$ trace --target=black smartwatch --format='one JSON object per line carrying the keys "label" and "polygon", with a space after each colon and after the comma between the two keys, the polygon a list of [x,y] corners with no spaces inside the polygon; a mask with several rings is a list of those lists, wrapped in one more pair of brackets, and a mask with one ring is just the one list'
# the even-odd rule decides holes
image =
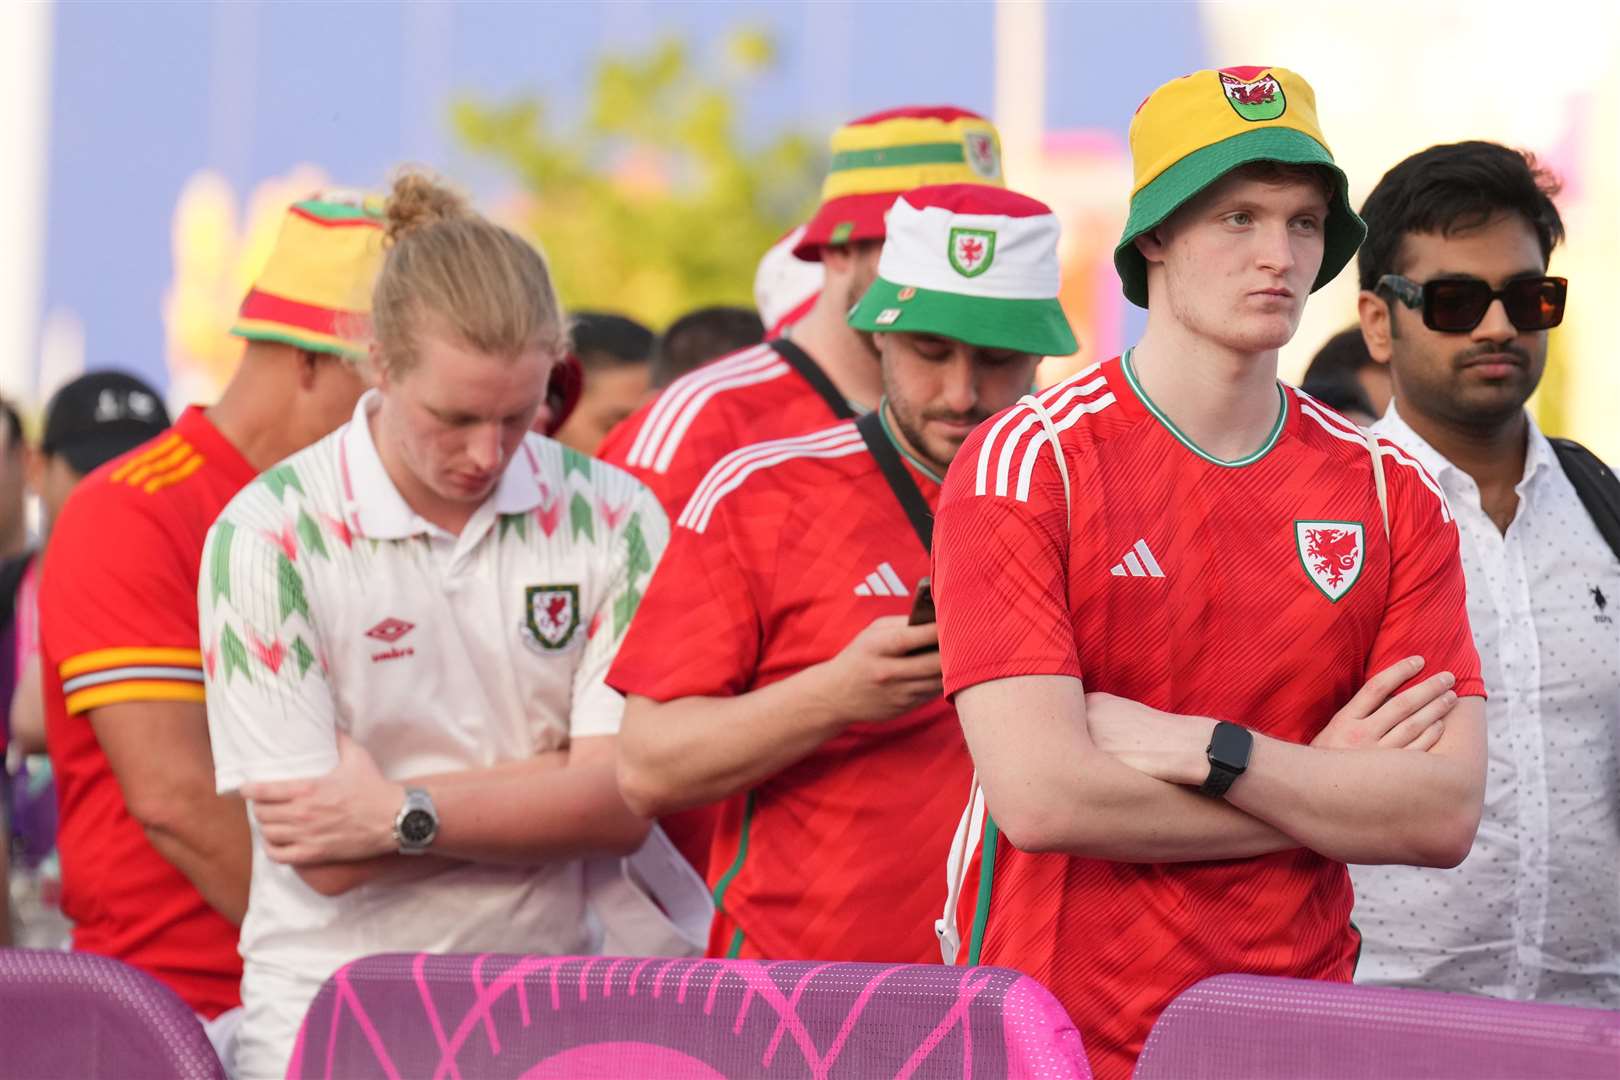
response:
{"label": "black smartwatch", "polygon": [[1200,794],[1214,798],[1223,798],[1235,780],[1244,773],[1248,765],[1253,745],[1253,733],[1240,725],[1222,721],[1216,724],[1206,751],[1210,767],[1209,776],[1198,790]]}

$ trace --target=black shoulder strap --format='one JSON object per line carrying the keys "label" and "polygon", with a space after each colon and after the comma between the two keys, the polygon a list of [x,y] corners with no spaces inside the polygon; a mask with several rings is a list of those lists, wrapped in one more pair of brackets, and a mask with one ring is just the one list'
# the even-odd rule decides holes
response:
{"label": "black shoulder strap", "polygon": [[1564,471],[1569,478],[1587,512],[1613,552],[1620,558],[1620,479],[1592,452],[1577,442],[1561,438],[1551,438],[1551,443]]}
{"label": "black shoulder strap", "polygon": [[846,420],[854,418],[856,414],[848,402],[838,391],[828,376],[807,352],[788,339],[776,339],[768,343],[817,393],[828,406],[838,420]]}
{"label": "black shoulder strap", "polygon": [[857,420],[856,427],[879,466],[888,484],[904,510],[926,553],[931,553],[933,514],[920,490],[901,460],[897,450],[884,431],[879,411],[873,410]]}

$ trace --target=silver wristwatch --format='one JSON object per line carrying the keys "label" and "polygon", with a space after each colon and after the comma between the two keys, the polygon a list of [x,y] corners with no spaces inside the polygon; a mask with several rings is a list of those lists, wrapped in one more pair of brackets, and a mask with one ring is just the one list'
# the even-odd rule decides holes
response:
{"label": "silver wristwatch", "polygon": [[427,791],[419,788],[406,788],[403,802],[393,824],[393,835],[400,854],[413,855],[425,853],[437,835],[439,822],[435,806]]}

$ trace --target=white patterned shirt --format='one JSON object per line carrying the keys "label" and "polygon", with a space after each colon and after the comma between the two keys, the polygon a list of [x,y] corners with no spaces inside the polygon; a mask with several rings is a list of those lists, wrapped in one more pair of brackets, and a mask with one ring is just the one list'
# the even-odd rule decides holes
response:
{"label": "white patterned shirt", "polygon": [[1461,866],[1449,870],[1393,866],[1352,866],[1356,903],[1353,919],[1364,937],[1356,981],[1620,1009],[1620,629],[1620,563],[1596,529],[1548,442],[1532,420],[1516,515],[1504,535],[1483,511],[1476,483],[1414,432],[1393,407],[1372,429],[1406,448],[1442,484],[1460,527],[1469,616],[1486,683],[1489,759],[1483,819],[1471,853]]}
{"label": "white patterned shirt", "polygon": [[[246,782],[319,776],[337,765],[336,734],[345,731],[369,751],[389,779],[489,766],[565,747],[574,737],[616,734],[624,700],[602,681],[669,535],[665,515],[649,492],[629,475],[537,435],[526,436],[494,490],[457,537],[412,512],[387,476],[367,420],[377,398],[363,397],[348,425],[264,473],[225,508],[208,536],[199,585],[200,627],[217,786],[223,794]],[[255,824],[249,909],[242,930],[244,1022],[236,1074],[282,1076],[302,1011],[327,975],[349,960],[380,951],[572,953],[594,949],[578,858],[525,867],[467,863],[400,887],[377,882],[328,899],[266,855]]]}

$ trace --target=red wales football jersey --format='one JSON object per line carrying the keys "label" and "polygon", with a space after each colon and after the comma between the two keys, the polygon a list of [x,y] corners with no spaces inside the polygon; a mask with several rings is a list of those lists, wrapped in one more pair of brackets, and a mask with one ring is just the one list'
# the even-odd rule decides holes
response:
{"label": "red wales football jersey", "polygon": [[[745,445],[813,432],[839,419],[827,401],[774,347],[764,344],[744,349],[687,373],[608,433],[596,456],[631,473],[651,490],[673,522],[702,479],[721,457]],[[661,819],[661,827],[701,874],[719,807],[700,807]]]}
{"label": "red wales football jersey", "polygon": [[[1386,540],[1369,449],[1360,430],[1313,399],[1279,386],[1279,422],[1262,448],[1241,462],[1219,463],[1183,437],[1136,386],[1127,356],[1093,367],[1041,394],[1060,433],[1072,488],[1072,521],[1049,439],[1032,409],[1019,405],[981,426],[959,453],[947,479],[936,525],[934,576],[948,694],[991,679],[1034,674],[1076,676],[1091,691],[1111,692],[1163,710],[1229,719],[1281,740],[1308,743],[1370,675],[1408,655],[1422,654],[1432,670],[1452,670],[1459,695],[1484,695],[1466,615],[1456,527],[1438,485],[1404,451],[1382,441],[1391,535]],[[1348,981],[1358,943],[1349,921],[1353,895],[1345,866],[1305,850],[1220,862],[1142,865],[1016,851],[987,823],[981,855],[991,877],[982,925],[973,921],[980,889],[970,880],[958,925],[974,927],[965,959],[1024,970],[1052,988],[1082,1031],[1097,1076],[1127,1078],[1154,1018],[1177,993],[1206,976],[1232,971]]]}
{"label": "red wales football jersey", "polygon": [[684,375],[608,433],[596,456],[630,472],[652,491],[672,521],[677,518],[701,480],[721,457],[738,448],[760,442],[814,432],[840,419],[825,399],[768,343],[738,351]]}
{"label": "red wales football jersey", "polygon": [[196,1011],[211,1017],[240,1003],[237,929],[207,903],[189,880],[157,851],[133,816],[87,714],[100,707],[143,701],[205,702],[198,627],[197,582],[206,532],[217,514],[256,471],[195,406],[186,410],[170,430],[95,471],[74,490],[53,530],[44,560],[40,599],[43,684],[48,744],[58,792],[63,911],[74,921],[74,948],[119,958],[165,982]]}
{"label": "red wales football jersey", "polygon": [[[758,444],[725,457],[704,480],[682,514],[607,681],[619,691],[664,701],[691,696],[734,696],[769,685],[834,656],[876,617],[908,613],[911,591],[928,570],[926,553],[852,422],[810,436]],[[725,802],[708,864],[720,912],[710,954],[795,959],[938,962],[933,920],[937,918],[944,864],[961,802],[969,789],[971,766],[954,710],[942,699],[894,720],[856,725],[746,795]],[[938,486],[913,470],[912,474],[931,506]]]}

